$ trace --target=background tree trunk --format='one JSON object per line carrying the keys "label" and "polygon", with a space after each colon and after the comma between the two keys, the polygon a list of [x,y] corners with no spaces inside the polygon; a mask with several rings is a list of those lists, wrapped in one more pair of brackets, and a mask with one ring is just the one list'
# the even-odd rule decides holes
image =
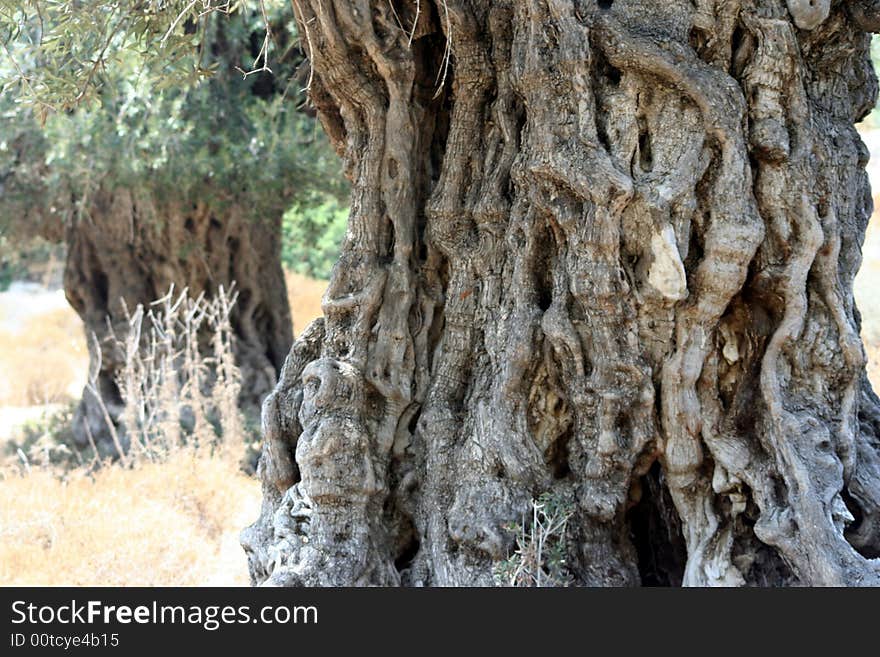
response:
{"label": "background tree trunk", "polygon": [[[120,337],[126,334],[125,306],[132,312],[138,303],[146,305],[166,294],[172,283],[178,292],[187,287],[194,298],[203,292],[210,298],[222,284],[228,290],[233,280],[240,295],[232,316],[236,339],[236,359],[242,371],[242,405],[256,413],[264,396],[271,390],[292,340],[292,327],[280,257],[280,217],[269,219],[251,217],[246,209],[233,205],[212,208],[204,204],[185,206],[126,189],[98,192],[90,202],[88,216],[83,216],[67,229],[68,253],[64,278],[65,296],[84,321],[88,337],[94,333],[102,347],[98,386],[115,420],[122,408],[116,377],[122,365],[118,350],[111,347],[110,325]],[[83,446],[89,445],[85,422],[97,443],[112,448],[111,438],[102,412],[92,394],[85,390],[74,421],[74,439]],[[88,340],[92,367],[97,362],[93,340]]]}
{"label": "background tree trunk", "polygon": [[876,29],[876,3],[792,0],[442,0],[437,2],[300,0],[294,4],[314,69],[310,92],[327,131],[345,157],[354,183],[348,235],[324,302],[325,315],[295,343],[275,391],[264,404],[263,511],[243,535],[254,583],[325,585],[381,584],[485,585],[515,547],[510,525],[531,514],[531,500],[548,493],[574,510],[563,539],[566,577],[578,585],[880,584],[880,404],[867,383],[852,285],[872,204],[864,167],[868,154],[852,125],[871,109],[877,92],[866,30]]}

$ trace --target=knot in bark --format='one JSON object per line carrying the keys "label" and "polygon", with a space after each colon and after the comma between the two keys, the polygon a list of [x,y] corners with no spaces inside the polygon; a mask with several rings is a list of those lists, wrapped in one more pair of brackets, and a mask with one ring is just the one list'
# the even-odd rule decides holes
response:
{"label": "knot in bark", "polygon": [[830,0],[786,0],[789,11],[797,27],[804,30],[813,30],[824,22],[828,17],[830,12],[831,4]]}

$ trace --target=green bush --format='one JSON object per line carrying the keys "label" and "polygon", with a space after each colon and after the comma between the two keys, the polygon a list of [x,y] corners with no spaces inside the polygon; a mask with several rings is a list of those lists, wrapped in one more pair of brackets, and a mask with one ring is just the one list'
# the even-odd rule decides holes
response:
{"label": "green bush", "polygon": [[9,51],[0,64],[0,235],[31,231],[37,223],[57,228],[78,217],[88,217],[96,191],[124,187],[185,204],[206,202],[216,209],[229,202],[250,208],[254,217],[276,217],[311,194],[344,195],[340,163],[308,110],[303,90],[307,68],[300,46],[290,3],[278,0],[262,3],[210,3],[214,11],[199,10],[203,3],[79,3],[0,0],[0,35]]}
{"label": "green bush", "polygon": [[339,254],[340,246],[346,230],[348,210],[339,200],[332,196],[315,194],[303,202],[296,203],[284,214],[282,224],[282,263],[289,269],[314,278],[327,279]]}

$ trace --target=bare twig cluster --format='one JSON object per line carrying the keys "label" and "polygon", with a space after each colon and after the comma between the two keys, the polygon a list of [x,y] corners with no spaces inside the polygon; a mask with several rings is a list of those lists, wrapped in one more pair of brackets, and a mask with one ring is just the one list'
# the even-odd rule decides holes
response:
{"label": "bare twig cluster", "polygon": [[[245,3],[228,0],[190,0],[177,15],[163,36],[160,42],[163,46],[173,34],[178,25],[187,20],[201,20],[205,17],[215,13],[224,14],[229,14]],[[239,67],[235,67],[245,78],[256,73],[264,72],[273,73],[269,66],[269,52],[273,39],[271,24],[266,5],[265,0],[258,0],[258,6],[265,30],[260,49],[249,71]]]}
{"label": "bare twig cluster", "polygon": [[[212,445],[221,437],[224,450],[239,445],[243,442],[243,425],[237,402],[241,386],[241,376],[234,357],[234,336],[229,316],[238,296],[233,287],[227,290],[221,286],[213,299],[206,299],[204,294],[192,299],[186,288],[176,294],[173,284],[168,293],[145,308],[141,303],[131,312],[126,308],[126,330],[122,335],[112,330],[111,347],[122,356],[123,362],[117,381],[122,401],[122,410],[115,422],[97,382],[101,364],[99,359],[91,373],[87,389],[95,398],[102,412],[120,460],[125,465],[138,458],[156,461],[182,445],[201,446]],[[96,344],[95,354],[101,355],[100,346]]]}
{"label": "bare twig cluster", "polygon": [[522,587],[550,587],[565,586],[569,578],[567,574],[565,560],[566,548],[565,544],[567,527],[573,513],[573,506],[556,496],[545,494],[537,500],[533,500],[531,518],[508,528],[516,533],[516,550],[510,557],[497,565],[494,574],[497,581],[500,585]]}

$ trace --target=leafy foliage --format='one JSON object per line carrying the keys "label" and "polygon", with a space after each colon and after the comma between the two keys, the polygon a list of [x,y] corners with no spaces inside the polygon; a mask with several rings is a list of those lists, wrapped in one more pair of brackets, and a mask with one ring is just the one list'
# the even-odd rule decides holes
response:
{"label": "leafy foliage", "polygon": [[56,279],[61,272],[61,268],[63,264],[63,249],[58,245],[39,238],[24,241],[18,240],[11,240],[8,236],[0,235],[0,292],[5,291],[15,281],[37,281],[49,285]]}
{"label": "leafy foliage", "polygon": [[0,27],[4,34],[4,59],[0,65],[4,91],[0,104],[0,230],[8,231],[23,218],[61,222],[90,212],[90,200],[98,188],[135,187],[182,202],[238,203],[252,209],[255,218],[279,214],[294,203],[304,207],[345,193],[338,162],[312,118],[303,112],[302,61],[289,4],[280,0],[255,3],[168,2],[157,0],[142,2],[0,1]]}
{"label": "leafy foliage", "polygon": [[[8,84],[17,84],[22,101],[39,108],[40,117],[51,111],[65,110],[99,99],[102,88],[114,78],[114,70],[132,54],[141,59],[153,86],[161,89],[190,84],[215,73],[219,63],[210,59],[213,32],[218,16],[235,14],[244,18],[249,28],[256,28],[257,18],[263,19],[263,27],[268,28],[284,4],[281,0],[261,0],[257,2],[206,0],[114,0],[98,2],[93,0],[0,0],[0,34],[12,67],[6,74]],[[266,51],[263,58],[264,69],[269,56]]]}
{"label": "leafy foliage", "polygon": [[294,204],[284,215],[282,225],[282,263],[288,268],[298,273],[320,279],[328,279],[339,254],[340,245],[346,230],[348,213],[346,208],[337,198],[315,195],[303,203]]}
{"label": "leafy foliage", "polygon": [[507,528],[516,536],[516,548],[513,554],[494,566],[494,577],[499,585],[522,587],[553,587],[566,586],[570,579],[566,563],[568,524],[574,513],[574,505],[559,495],[545,493],[532,502],[532,515],[528,522],[524,519],[522,523],[515,523]]}

